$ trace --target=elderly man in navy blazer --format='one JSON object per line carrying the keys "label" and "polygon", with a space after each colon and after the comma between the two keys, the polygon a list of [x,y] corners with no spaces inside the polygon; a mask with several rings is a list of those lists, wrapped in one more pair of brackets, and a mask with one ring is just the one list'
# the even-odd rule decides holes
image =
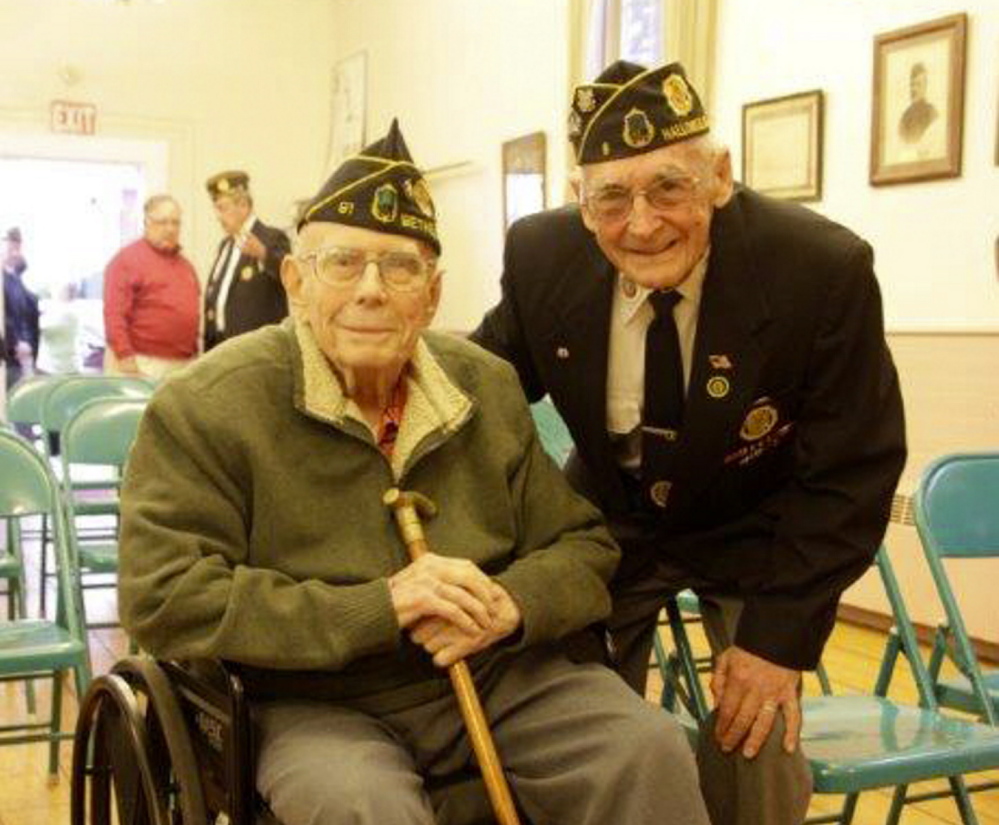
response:
{"label": "elderly man in navy blazer", "polygon": [[667,597],[688,586],[698,593],[715,660],[711,685],[716,707],[699,739],[700,780],[714,823],[798,823],[804,818],[812,784],[799,744],[801,672],[815,667],[835,619],[840,594],[869,567],[886,527],[892,494],[905,459],[903,412],[897,375],[885,342],[880,297],[869,245],[848,230],[800,206],[775,201],[733,183],[729,153],[710,139],[708,117],[679,63],[648,69],[620,60],[573,94],[569,129],[579,165],[576,187],[579,204],[527,217],[513,225],[507,238],[501,300],[486,316],[473,338],[514,363],[529,399],[551,395],[577,444],[566,470],[578,487],[603,509],[625,554],[613,584],[614,612],[609,622],[623,675],[636,690],[643,692],[657,615]]}

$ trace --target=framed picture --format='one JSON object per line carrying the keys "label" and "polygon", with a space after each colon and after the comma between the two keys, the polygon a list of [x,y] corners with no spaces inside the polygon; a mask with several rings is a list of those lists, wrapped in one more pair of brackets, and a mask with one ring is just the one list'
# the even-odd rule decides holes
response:
{"label": "framed picture", "polygon": [[751,102],[743,106],[742,129],[742,182],[755,190],[774,197],[798,201],[818,201],[822,195],[823,120],[824,98],[821,89],[776,98]]}
{"label": "framed picture", "polygon": [[345,159],[357,153],[363,148],[365,140],[366,86],[366,53],[358,52],[339,61],[333,69],[331,129],[328,162],[328,171],[332,171]]}
{"label": "framed picture", "polygon": [[961,168],[965,57],[967,16],[962,13],[879,35],[874,40],[874,57],[870,181],[873,186],[960,176]]}
{"label": "framed picture", "polygon": [[502,170],[504,233],[515,220],[526,215],[544,210],[546,202],[546,140],[544,132],[536,132],[507,141],[502,144]]}

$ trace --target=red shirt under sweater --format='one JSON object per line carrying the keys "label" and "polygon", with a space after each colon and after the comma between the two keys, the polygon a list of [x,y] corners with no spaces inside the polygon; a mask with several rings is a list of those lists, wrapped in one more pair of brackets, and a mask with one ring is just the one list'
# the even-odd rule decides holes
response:
{"label": "red shirt under sweater", "polygon": [[168,359],[186,359],[194,356],[198,349],[200,310],[200,290],[194,267],[179,251],[165,252],[158,250],[143,238],[121,249],[109,263],[105,271],[104,284],[104,317],[106,338],[116,357],[120,359],[139,354]]}

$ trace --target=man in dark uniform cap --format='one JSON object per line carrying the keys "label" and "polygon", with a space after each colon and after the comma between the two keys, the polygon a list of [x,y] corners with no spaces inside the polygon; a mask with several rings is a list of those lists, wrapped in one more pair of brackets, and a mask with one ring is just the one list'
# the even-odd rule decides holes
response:
{"label": "man in dark uniform cap", "polygon": [[512,362],[531,401],[549,393],[573,435],[577,449],[566,470],[575,484],[603,509],[624,554],[611,588],[615,606],[609,622],[624,677],[642,693],[658,615],[666,597],[690,586],[699,594],[714,657],[712,686],[717,710],[699,738],[702,790],[714,823],[800,823],[810,796],[810,773],[798,747],[800,673],[815,667],[833,625],[840,593],[869,567],[885,530],[892,494],[905,459],[903,415],[897,375],[884,340],[881,303],[869,245],[848,230],[802,207],[774,201],[733,183],[729,153],[711,142],[707,115],[679,63],[648,70],[622,60],[574,91],[568,128],[580,167],[576,186],[579,204],[524,218],[507,235],[501,299],[472,337]]}
{"label": "man in dark uniform cap", "polygon": [[287,315],[287,303],[280,281],[281,262],[290,249],[288,238],[281,230],[265,225],[254,215],[248,175],[241,171],[225,171],[212,176],[205,182],[217,216],[227,236],[220,244],[205,291],[203,350],[208,351],[224,340],[264,325],[278,322]]}
{"label": "man in dark uniform cap", "polygon": [[6,247],[2,261],[4,300],[4,352],[6,367],[6,385],[8,390],[23,377],[33,375],[40,337],[40,319],[38,298],[23,282],[22,277],[28,266],[21,250],[22,236],[19,227],[12,227],[4,235]]}
{"label": "man in dark uniform cap", "polygon": [[[214,656],[241,663],[259,727],[258,788],[283,825],[425,825],[473,821],[453,796],[436,811],[423,784],[475,766],[445,668],[461,658],[468,661],[515,795],[532,822],[580,825],[708,825],[692,754],[676,720],[637,696],[604,665],[570,663],[555,641],[607,615],[611,602],[605,587],[619,555],[595,508],[573,492],[540,443],[511,366],[462,338],[426,331],[440,298],[439,243],[430,191],[394,123],[389,133],[338,168],[303,215],[294,254],[282,266],[293,318],[245,336],[210,353],[157,391],[139,431],[122,493],[120,597],[123,624],[143,648],[160,657]],[[411,563],[381,497],[395,485],[422,492],[441,508],[425,529],[433,552]]]}

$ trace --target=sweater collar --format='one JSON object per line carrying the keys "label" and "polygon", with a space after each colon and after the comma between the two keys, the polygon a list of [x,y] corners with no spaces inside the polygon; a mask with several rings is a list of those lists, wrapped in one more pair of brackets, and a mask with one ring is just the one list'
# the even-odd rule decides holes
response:
{"label": "sweater collar", "polygon": [[[407,400],[391,461],[396,478],[400,477],[408,459],[428,436],[438,432],[446,436],[460,427],[472,413],[473,401],[449,377],[421,337],[402,379],[407,382]],[[348,420],[361,425],[374,443],[374,438],[358,406],[344,393],[342,385],[319,346],[310,327],[301,320],[295,320],[292,329],[301,357],[301,364],[296,366],[296,405],[307,414],[327,421],[342,429]]]}

